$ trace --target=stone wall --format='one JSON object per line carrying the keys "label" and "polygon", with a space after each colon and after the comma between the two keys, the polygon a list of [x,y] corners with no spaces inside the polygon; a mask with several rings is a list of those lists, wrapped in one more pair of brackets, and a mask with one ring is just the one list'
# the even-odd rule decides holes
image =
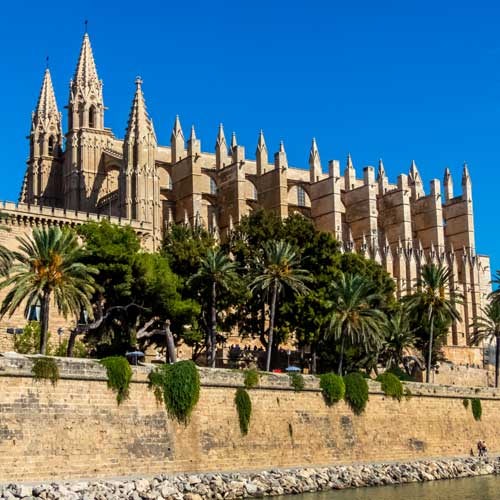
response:
{"label": "stone wall", "polygon": [[[344,402],[327,408],[319,391],[317,378],[306,377],[306,390],[297,393],[290,389],[288,375],[268,375],[261,378],[259,387],[250,391],[253,409],[249,435],[241,436],[234,400],[235,388],[242,385],[242,372],[201,369],[202,385],[200,400],[187,427],[172,421],[147,387],[146,378],[148,367],[135,368],[129,399],[117,407],[115,394],[107,388],[105,371],[92,360],[71,361],[59,359],[61,378],[56,385],[34,381],[30,375],[31,358],[0,356],[0,482],[169,473],[261,469],[384,460],[411,460],[425,457],[466,455],[479,439],[485,439],[492,453],[500,451],[500,426],[497,415],[500,409],[500,394],[494,390],[409,384],[414,397],[398,402],[383,396],[377,383],[370,383],[370,400],[363,416],[355,416]],[[461,402],[464,397],[482,398],[483,416],[480,422],[474,421],[470,408],[466,410]]]}

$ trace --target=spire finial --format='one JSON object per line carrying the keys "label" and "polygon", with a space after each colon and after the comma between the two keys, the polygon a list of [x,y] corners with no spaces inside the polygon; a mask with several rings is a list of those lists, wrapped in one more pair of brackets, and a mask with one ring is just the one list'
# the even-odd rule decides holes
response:
{"label": "spire finial", "polygon": [[234,149],[237,145],[236,133],[233,130],[232,134],[231,143],[231,149]]}
{"label": "spire finial", "polygon": [[140,76],[136,76],[135,82],[137,89],[140,89],[142,85],[143,81],[141,77]]}
{"label": "spire finial", "polygon": [[88,34],[88,21],[89,20],[85,19],[84,24],[84,33],[87,34]]}
{"label": "spire finial", "polygon": [[283,140],[280,141],[279,152],[284,153],[285,151],[284,147],[284,143]]}
{"label": "spire finial", "polygon": [[196,140],[196,135],[194,123],[191,128],[190,139],[191,141]]}
{"label": "spire finial", "polygon": [[47,54],[46,59],[46,70],[49,70],[49,57]]}

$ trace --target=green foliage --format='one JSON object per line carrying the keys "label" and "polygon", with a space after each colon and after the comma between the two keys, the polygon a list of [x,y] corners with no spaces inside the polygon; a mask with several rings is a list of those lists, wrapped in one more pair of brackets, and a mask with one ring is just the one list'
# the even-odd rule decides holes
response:
{"label": "green foliage", "polygon": [[468,398],[464,398],[462,401],[462,403],[465,409],[468,409],[469,405],[469,400]]}
{"label": "green foliage", "polygon": [[413,381],[412,377],[409,375],[402,369],[398,366],[394,366],[392,367],[385,372],[387,373],[391,373],[397,377],[400,381]]}
{"label": "green foliage", "polygon": [[367,380],[359,373],[351,373],[344,376],[345,388],[345,399],[348,403],[355,414],[360,415],[365,410],[367,402],[369,398]]}
{"label": "green foliage", "polygon": [[342,377],[333,373],[328,373],[320,375],[320,386],[325,401],[328,406],[330,406],[339,401],[345,398],[345,394],[346,388],[345,383]]}
{"label": "green foliage", "polygon": [[129,392],[129,387],[132,376],[132,370],[126,358],[119,356],[113,356],[102,359],[100,363],[106,368],[109,388],[116,392],[118,404],[121,404],[124,400],[128,398]]}
{"label": "green foliage", "polygon": [[46,380],[50,380],[54,387],[59,379],[59,370],[57,364],[53,358],[43,357],[33,359],[33,363],[32,370],[33,376],[36,381]]}
{"label": "green foliage", "polygon": [[[35,354],[39,352],[40,340],[40,323],[37,321],[30,321],[25,326],[22,333],[14,335],[14,350],[21,354]],[[49,342],[50,336],[50,331],[47,334],[47,343]]]}
{"label": "green foliage", "polygon": [[238,388],[235,395],[235,404],[238,412],[240,428],[242,434],[247,436],[251,417],[252,407],[251,400],[249,395],[246,389],[242,388]]}
{"label": "green foliage", "polygon": [[289,374],[291,386],[293,387],[296,392],[299,392],[303,390],[305,386],[304,376],[300,373],[291,373]]}
{"label": "green foliage", "polygon": [[472,398],[471,401],[471,407],[473,416],[476,421],[477,421],[481,420],[482,414],[482,407],[481,400],[478,398]]}
{"label": "green foliage", "polygon": [[167,411],[169,415],[181,423],[187,424],[194,408],[199,400],[200,390],[200,380],[198,371],[194,362],[187,360],[168,365],[163,365],[149,374],[149,385],[158,401],[163,400]]}
{"label": "green foliage", "polygon": [[[89,352],[87,347],[82,341],[76,340],[73,348],[72,357],[77,358],[85,358],[89,357]],[[64,339],[55,348],[51,350],[52,356],[62,357],[66,357],[67,350],[68,346],[68,339]]]}
{"label": "green foliage", "polygon": [[391,373],[386,372],[377,376],[376,380],[381,383],[381,388],[385,395],[401,401],[404,394],[403,386],[401,382],[398,377]]}
{"label": "green foliage", "polygon": [[254,387],[259,383],[260,375],[258,371],[254,369],[248,369],[250,370],[245,370],[244,375],[244,384],[246,389],[250,389]]}

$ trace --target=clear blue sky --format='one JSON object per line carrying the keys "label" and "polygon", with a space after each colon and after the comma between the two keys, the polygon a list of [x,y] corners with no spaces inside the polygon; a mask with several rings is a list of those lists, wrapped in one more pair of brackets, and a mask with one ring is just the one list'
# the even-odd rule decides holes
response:
{"label": "clear blue sky", "polygon": [[415,159],[428,189],[430,178],[442,178],[445,166],[450,167],[455,181],[455,193],[460,192],[461,164],[467,160],[473,181],[477,252],[491,254],[494,269],[500,268],[498,223],[500,175],[500,3],[480,1],[296,1],[269,0],[154,2],[93,0],[85,2],[7,2],[2,9],[0,94],[3,98],[0,144],[4,159],[0,166],[0,198],[16,201],[25,169],[31,111],[35,105],[48,53],[59,107],[62,111],[68,96],[68,84],[78,57],[85,18],[89,19],[89,31],[108,109],[104,123],[122,138],[137,75],[142,75],[147,103],[160,142],[167,145],[175,114],[179,114],[186,134],[194,122],[204,150],[213,150],[218,122],[224,122],[227,137],[234,129],[248,156],[253,158],[259,128],[263,128],[270,153],[275,151],[283,138],[291,165],[306,167],[311,138],[316,136],[324,166],[328,159],[340,159],[343,165],[349,151],[361,177],[363,165],[374,165],[382,156],[391,181]]}

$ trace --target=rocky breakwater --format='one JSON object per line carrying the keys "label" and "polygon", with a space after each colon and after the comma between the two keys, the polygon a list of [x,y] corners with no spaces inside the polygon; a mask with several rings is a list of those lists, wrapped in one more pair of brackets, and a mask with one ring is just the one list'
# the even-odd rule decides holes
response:
{"label": "rocky breakwater", "polygon": [[336,489],[389,485],[445,479],[461,478],[500,473],[500,457],[482,459],[470,457],[466,458],[417,461],[402,463],[357,464],[331,467],[286,469],[240,473],[186,474],[171,476],[160,475],[147,479],[102,480],[32,485],[12,484],[0,486],[0,499],[11,500],[18,499],[31,500],[37,498],[51,500],[113,500],[117,499],[140,500],[153,500],[170,499],[177,500],[228,499],[285,495]]}

